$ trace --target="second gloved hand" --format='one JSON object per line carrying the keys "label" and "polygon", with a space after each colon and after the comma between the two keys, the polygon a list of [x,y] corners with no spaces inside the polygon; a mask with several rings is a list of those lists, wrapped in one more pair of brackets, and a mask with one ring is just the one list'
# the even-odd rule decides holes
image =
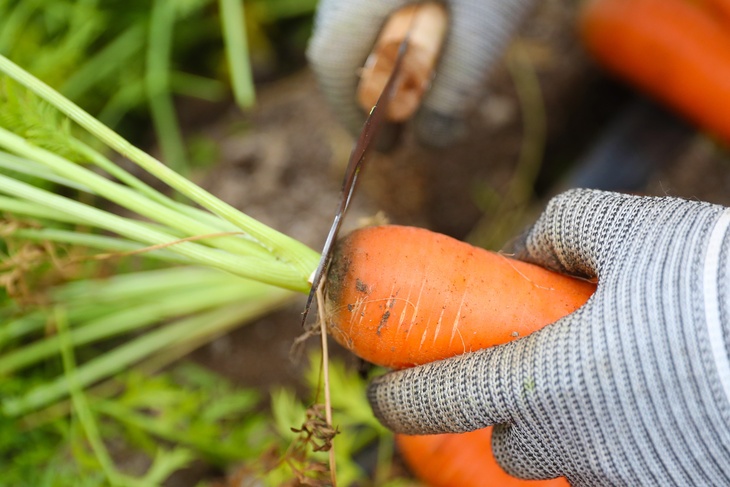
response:
{"label": "second gloved hand", "polygon": [[[500,56],[514,29],[535,0],[447,0],[446,4],[449,12],[450,22],[447,38],[433,83],[415,120],[417,134],[424,143],[437,146],[449,145],[464,132],[463,120],[482,93],[486,76],[494,63]],[[318,8],[314,31],[308,50],[308,57],[322,90],[330,105],[349,130],[358,133],[366,116],[355,100],[359,73],[374,45],[379,31],[389,14],[414,1],[404,0],[322,0]]]}
{"label": "second gloved hand", "polygon": [[597,291],[582,308],[546,328],[508,344],[376,378],[368,394],[377,418],[397,432],[418,434],[468,431],[495,424],[492,446],[496,458],[511,475],[532,479],[565,476],[574,485],[592,486],[611,485],[730,485],[730,208],[672,198],[650,198],[576,189],[553,199],[524,241],[517,257],[569,274],[598,277]]}

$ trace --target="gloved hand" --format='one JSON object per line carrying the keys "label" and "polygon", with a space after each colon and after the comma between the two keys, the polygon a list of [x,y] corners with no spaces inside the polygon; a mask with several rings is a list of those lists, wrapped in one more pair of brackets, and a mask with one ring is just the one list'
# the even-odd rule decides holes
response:
{"label": "gloved hand", "polygon": [[[464,118],[480,96],[488,70],[501,54],[514,29],[535,0],[446,0],[450,18],[449,32],[431,89],[424,99],[420,112],[415,116],[416,131],[421,141],[432,145],[441,146],[450,144],[464,132]],[[310,64],[318,79],[322,90],[331,107],[351,132],[358,133],[362,126],[365,115],[355,101],[359,70],[364,64],[375,43],[378,34],[388,15],[414,0],[322,0],[318,8],[314,31],[307,53]]]}
{"label": "gloved hand", "polygon": [[493,449],[498,462],[513,476],[534,479],[564,476],[575,486],[730,485],[730,209],[697,201],[633,196],[589,190],[573,190],[554,198],[518,247],[517,257],[565,273],[598,278],[597,291],[582,308],[540,331],[501,346],[382,376],[372,383],[368,395],[377,418],[394,431],[413,434],[469,431],[494,424]]}

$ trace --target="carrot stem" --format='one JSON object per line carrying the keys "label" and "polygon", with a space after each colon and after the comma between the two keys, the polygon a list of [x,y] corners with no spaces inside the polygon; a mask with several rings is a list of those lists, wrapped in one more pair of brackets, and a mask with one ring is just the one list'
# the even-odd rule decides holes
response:
{"label": "carrot stem", "polygon": [[242,0],[219,0],[224,40],[226,47],[226,54],[231,75],[231,82],[236,103],[242,109],[249,109],[254,105],[255,97],[253,78],[250,65],[246,35],[245,12]]}
{"label": "carrot stem", "polygon": [[181,173],[189,170],[184,140],[177,119],[169,85],[169,68],[175,17],[175,3],[165,0],[153,0],[149,27],[146,58],[145,84],[150,111],[165,161],[172,168]]}

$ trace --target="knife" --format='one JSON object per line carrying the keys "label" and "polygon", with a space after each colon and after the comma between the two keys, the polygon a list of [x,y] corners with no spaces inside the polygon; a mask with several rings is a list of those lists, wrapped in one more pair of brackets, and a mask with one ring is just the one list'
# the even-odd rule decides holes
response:
{"label": "knife", "polygon": [[362,130],[349,157],[344,178],[341,189],[339,203],[331,226],[324,245],[319,263],[311,279],[312,286],[308,296],[303,314],[302,325],[305,324],[312,302],[323,277],[327,272],[331,259],[332,250],[356,187],[358,176],[363,167],[366,158],[371,149],[372,143],[378,134],[385,119],[389,104],[395,92],[396,82],[402,63],[402,59],[408,48],[408,36],[406,36],[400,44],[394,68],[381,94],[367,117]]}
{"label": "knife", "polygon": [[[372,96],[373,86],[377,90],[379,76],[382,81],[383,70],[391,69],[383,88],[371,108],[349,157],[341,189],[338,207],[324,245],[319,263],[310,280],[312,285],[302,315],[302,326],[304,326],[314,298],[331,261],[333,248],[344,218],[357,185],[358,177],[364,166],[365,161],[382,127],[390,120],[402,121],[414,112],[432,73],[440,45],[444,38],[446,27],[446,12],[440,4],[427,3],[408,6],[395,14],[384,28],[381,39],[388,38],[387,42],[392,45],[392,41],[387,34],[402,28],[403,18],[407,18],[407,27],[404,35],[397,48],[397,53],[394,60],[383,55],[384,62],[366,63],[363,76],[369,76],[374,80],[367,84],[369,93],[365,93],[362,82],[358,97],[361,104],[367,103]],[[409,81],[413,81],[414,77],[422,79],[421,83],[407,83],[408,87],[399,79],[404,63],[404,57],[411,47],[411,38],[414,28],[419,21],[423,27],[417,32],[418,38],[416,49],[428,51],[426,55],[419,55],[418,59],[425,60],[425,66],[421,63],[413,63],[410,70],[415,70],[415,74],[408,72]],[[401,104],[407,108],[399,107],[391,114],[391,103],[397,94],[402,99]]]}

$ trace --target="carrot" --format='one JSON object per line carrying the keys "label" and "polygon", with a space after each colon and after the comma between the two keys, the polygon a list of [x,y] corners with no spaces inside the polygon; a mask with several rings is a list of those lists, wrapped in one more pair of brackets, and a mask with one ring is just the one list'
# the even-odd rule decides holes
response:
{"label": "carrot", "polygon": [[707,11],[711,16],[716,17],[721,21],[726,23],[730,22],[730,0],[689,0],[690,2],[698,5]]}
{"label": "carrot", "polygon": [[684,0],[593,0],[586,3],[581,13],[579,24],[582,39],[590,52],[607,68],[673,108],[709,132],[726,140],[730,141],[730,76],[730,32],[718,15],[713,15],[709,9],[729,11],[727,0],[702,0],[703,6]]}
{"label": "carrot", "polygon": [[405,368],[504,343],[520,336],[524,336],[570,313],[582,305],[595,290],[595,284],[549,271],[538,266],[512,259],[421,228],[398,226],[379,226],[357,230],[338,243],[328,275],[325,302],[330,334],[338,342],[369,362],[396,369]]}
{"label": "carrot", "polygon": [[[380,226],[357,230],[337,243],[325,288],[325,310],[329,332],[339,343],[370,362],[392,368],[405,368],[504,343],[537,330],[572,312],[585,303],[595,290],[593,283],[558,274],[424,229],[399,226]],[[414,436],[397,435],[397,440],[404,458],[416,475],[433,486],[458,485],[541,486],[566,486],[565,478],[535,483],[512,478],[501,469],[492,455],[490,446],[491,428],[469,434]]]}
{"label": "carrot", "polygon": [[498,464],[492,455],[491,446],[492,427],[488,427],[467,433],[417,436],[396,435],[396,442],[403,459],[417,477],[427,481],[430,487],[483,487],[487,485],[502,487],[569,487],[568,481],[563,477],[549,480],[530,481],[515,478],[506,473]]}

